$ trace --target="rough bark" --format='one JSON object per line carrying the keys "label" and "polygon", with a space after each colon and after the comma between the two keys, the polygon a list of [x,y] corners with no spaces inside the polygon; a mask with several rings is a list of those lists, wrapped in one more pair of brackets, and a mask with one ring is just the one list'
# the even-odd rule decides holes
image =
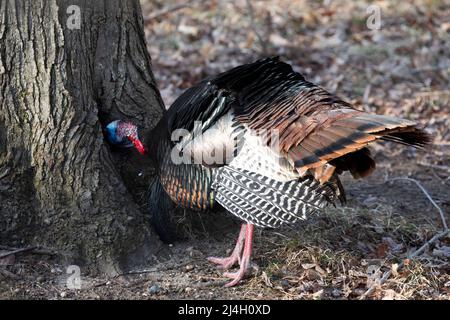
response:
{"label": "rough bark", "polygon": [[[151,70],[151,63],[146,48],[140,6],[138,0],[70,1],[43,0],[35,1],[12,1],[0,0],[0,242],[14,244],[32,243],[52,247],[64,252],[68,263],[88,266],[90,270],[97,270],[113,274],[148,263],[160,246],[140,206],[144,202],[142,194],[152,174],[151,163],[138,159],[138,153],[114,154],[104,141],[101,126],[114,119],[129,119],[144,129],[142,134],[154,127],[162,114],[163,106]],[[70,29],[67,22],[74,12],[66,10],[71,5],[79,5],[81,16],[80,29]]]}

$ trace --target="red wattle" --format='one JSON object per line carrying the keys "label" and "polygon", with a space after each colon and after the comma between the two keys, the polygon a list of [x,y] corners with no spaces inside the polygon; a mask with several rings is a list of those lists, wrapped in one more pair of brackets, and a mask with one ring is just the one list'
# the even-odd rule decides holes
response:
{"label": "red wattle", "polygon": [[130,139],[133,144],[138,151],[143,155],[147,154],[147,152],[144,146],[140,140],[138,139]]}

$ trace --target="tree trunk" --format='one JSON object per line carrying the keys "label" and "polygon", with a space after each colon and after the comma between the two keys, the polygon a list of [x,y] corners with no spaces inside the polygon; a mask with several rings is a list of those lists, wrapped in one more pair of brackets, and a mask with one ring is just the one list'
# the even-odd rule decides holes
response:
{"label": "tree trunk", "polygon": [[151,229],[145,214],[145,190],[153,174],[151,164],[133,151],[116,155],[105,142],[101,127],[115,119],[128,119],[142,128],[141,136],[153,128],[162,115],[163,104],[155,84],[144,39],[142,14],[138,0],[70,1],[43,0],[35,1],[0,0],[0,242],[15,246],[33,244],[55,248],[64,253],[68,263],[86,266],[86,271],[99,271],[113,274],[150,263],[160,244]]}

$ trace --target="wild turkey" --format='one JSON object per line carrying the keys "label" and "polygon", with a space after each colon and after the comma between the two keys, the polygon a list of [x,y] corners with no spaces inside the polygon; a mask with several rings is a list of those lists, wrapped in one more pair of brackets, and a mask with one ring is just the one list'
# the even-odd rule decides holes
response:
{"label": "wild turkey", "polygon": [[366,177],[375,169],[375,163],[366,145],[377,140],[386,140],[420,148],[429,143],[429,136],[412,121],[388,116],[370,114],[353,108],[350,104],[308,81],[288,65],[277,58],[268,58],[240,66],[203,81],[185,91],[173,104],[147,141],[150,155],[155,158],[159,179],[153,190],[150,207],[154,216],[166,214],[168,198],[181,207],[204,210],[210,208],[217,202],[228,211],[244,221],[235,248],[229,258],[208,258],[226,270],[239,262],[239,272],[223,274],[233,279],[227,286],[237,285],[243,277],[250,262],[254,226],[273,228],[305,219],[310,215],[338,199],[345,202],[345,193],[338,176],[347,170],[356,178]]}
{"label": "wild turkey", "polygon": [[134,146],[141,154],[145,155],[146,151],[144,146],[140,140],[138,134],[138,130],[137,126],[129,122],[119,120],[115,120],[108,124],[106,127],[105,133],[108,141],[111,145],[117,146],[123,148],[129,148]]}

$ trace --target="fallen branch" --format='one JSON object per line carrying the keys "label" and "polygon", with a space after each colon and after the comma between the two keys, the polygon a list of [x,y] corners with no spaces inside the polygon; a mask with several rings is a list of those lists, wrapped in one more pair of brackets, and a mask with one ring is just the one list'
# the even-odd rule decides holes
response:
{"label": "fallen branch", "polygon": [[1,268],[0,269],[0,275],[4,277],[5,278],[10,278],[16,280],[20,279],[21,278],[17,275],[5,269]]}
{"label": "fallen branch", "polygon": [[139,270],[133,270],[120,274],[117,275],[113,278],[117,278],[122,276],[135,275],[145,274],[149,273],[153,273],[158,271],[158,269],[154,267],[154,268]]}
{"label": "fallen branch", "polygon": [[38,246],[34,246],[23,248],[19,248],[11,247],[0,245],[0,249],[3,250],[10,251],[0,255],[0,259],[14,254],[25,252],[32,251],[33,254],[48,255],[57,255],[58,253],[49,249],[42,247]]}
{"label": "fallen branch", "polygon": [[187,3],[177,4],[170,6],[165,7],[160,10],[158,10],[153,13],[148,15],[144,18],[144,22],[146,23],[157,18],[159,18],[164,16],[168,14],[185,8],[190,7],[198,1],[193,1]]}
{"label": "fallen branch", "polygon": [[0,254],[0,259],[19,253],[35,250],[37,248],[35,245],[34,247],[30,247],[13,250],[5,253]]}
{"label": "fallen branch", "polygon": [[[433,206],[438,210],[443,226],[444,230],[434,236],[419,248],[408,256],[408,259],[411,259],[423,253],[425,250],[427,248],[436,241],[441,239],[449,235],[449,230],[446,222],[445,215],[443,211],[436,203],[429,194],[427,190],[416,180],[411,178],[401,177],[403,178],[395,178],[387,180],[386,182],[403,180],[406,181],[414,182],[426,196]],[[384,273],[380,280],[368,288],[366,292],[359,297],[360,300],[364,299],[371,294],[372,294],[375,289],[385,283],[389,278],[392,274],[391,270]],[[405,263],[404,259],[398,266],[397,271],[404,267]]]}

